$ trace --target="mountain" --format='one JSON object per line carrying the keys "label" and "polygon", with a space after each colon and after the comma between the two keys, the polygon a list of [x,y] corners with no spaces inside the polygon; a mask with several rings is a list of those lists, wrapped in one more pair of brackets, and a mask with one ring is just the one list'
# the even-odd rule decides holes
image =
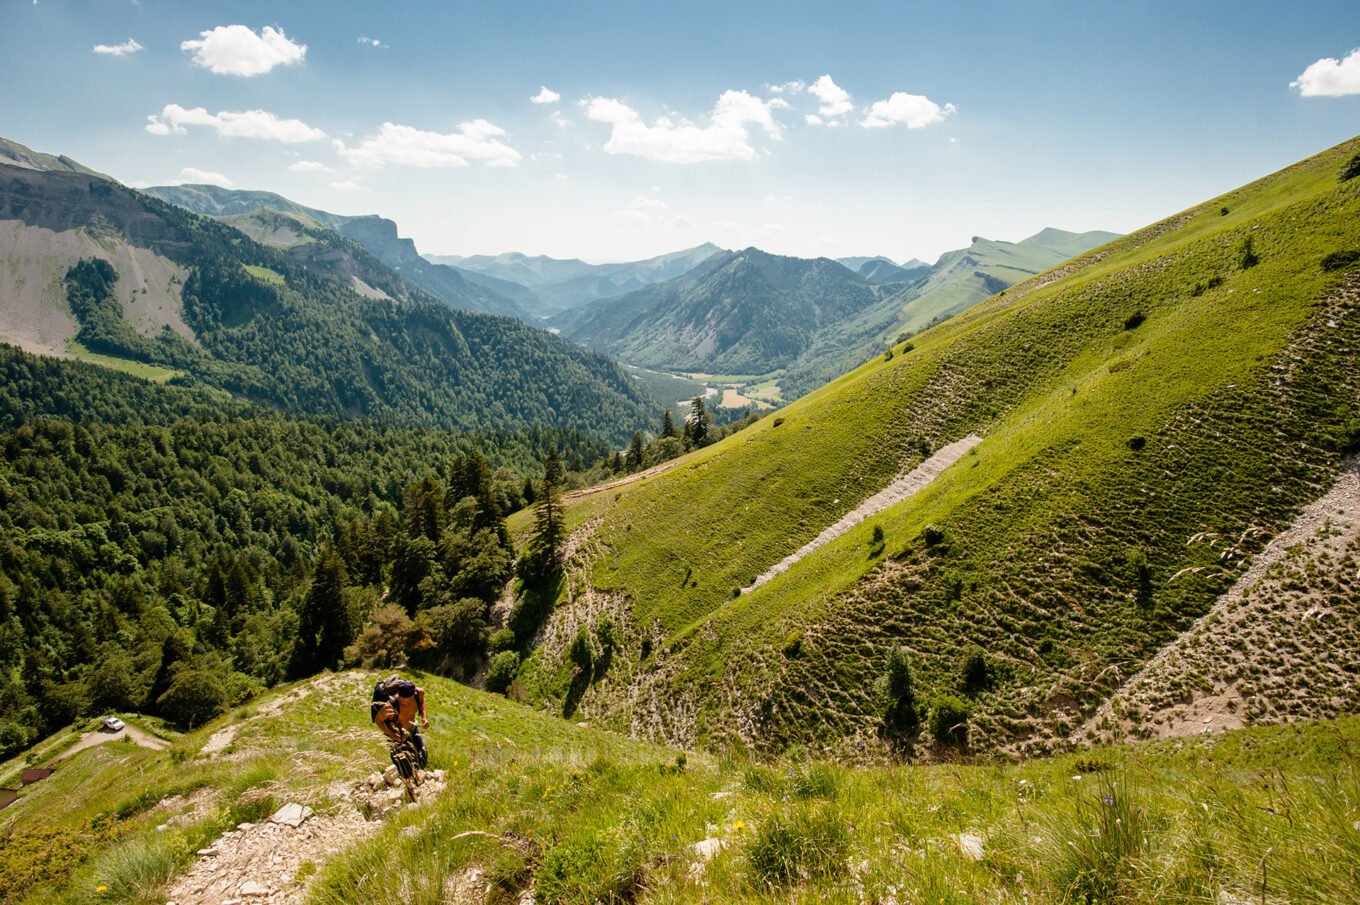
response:
{"label": "mountain", "polygon": [[931,269],[926,279],[902,290],[892,302],[899,308],[896,320],[890,329],[896,334],[915,332],[954,315],[1013,284],[1055,267],[1073,257],[1118,238],[1116,233],[1094,231],[1078,234],[1047,228],[1018,243],[974,237],[968,248],[945,253]]}
{"label": "mountain", "polygon": [[[582,529],[539,645],[515,681],[533,706],[657,740],[778,750],[791,744],[848,756],[882,742],[910,755],[946,738],[972,752],[1035,756],[1095,737],[1151,737],[1346,713],[1360,705],[1360,579],[1353,568],[1360,553],[1360,377],[1355,350],[1360,347],[1360,187],[1360,137],[1032,276],[906,341],[741,432],[632,483],[570,500]],[[572,641],[607,621],[612,655],[604,674],[573,682]],[[985,250],[1019,278],[1056,237],[1049,232],[1015,245],[977,241],[963,257]]]}
{"label": "mountain", "polygon": [[873,305],[878,294],[875,288],[840,264],[825,258],[811,260],[781,257],[750,248],[716,255],[686,275],[609,300],[594,303],[565,325],[563,334],[589,348],[603,350],[632,364],[674,371],[700,371],[723,374],[762,374],[789,367],[812,348],[818,337]]}
{"label": "mountain", "polygon": [[[397,224],[378,215],[344,216],[306,207],[271,192],[228,189],[210,185],[180,185],[147,187],[144,192],[201,215],[223,218],[237,218],[267,211],[286,213],[302,218],[303,223],[333,231],[361,244],[387,266],[449,306],[463,310],[510,316],[528,322],[536,320],[521,303],[525,298],[520,290],[511,290],[517,298],[500,293],[494,286],[466,279],[457,269],[431,263],[419,255],[412,240],[399,237]],[[269,244],[291,241],[288,233],[261,233],[256,240]]]}
{"label": "mountain", "polygon": [[[0,338],[45,354],[84,356],[165,380],[204,384],[291,412],[368,416],[446,428],[561,426],[592,430],[619,440],[650,419],[651,405],[615,363],[511,319],[455,310],[407,283],[353,242],[285,222],[272,234],[294,236],[277,247],[256,242],[239,230],[73,167],[41,169],[0,164],[0,326]],[[294,255],[285,248],[317,243]]]}
{"label": "mountain", "polygon": [[854,270],[867,281],[874,284],[905,282],[915,279],[930,269],[928,265],[914,261],[911,266],[897,266],[888,261],[880,259],[873,259],[866,262]]}
{"label": "mountain", "polygon": [[475,274],[516,282],[533,291],[540,304],[536,311],[543,318],[571,310],[601,299],[610,298],[679,276],[688,272],[721,251],[716,245],[707,244],[635,262],[592,265],[576,259],[562,260],[541,256],[531,257],[516,253],[462,258],[455,256],[428,256],[431,261],[453,265]]}

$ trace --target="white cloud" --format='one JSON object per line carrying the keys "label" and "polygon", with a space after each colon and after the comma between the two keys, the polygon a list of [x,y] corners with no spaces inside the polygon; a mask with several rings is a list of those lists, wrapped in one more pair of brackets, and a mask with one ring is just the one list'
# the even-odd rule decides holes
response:
{"label": "white cloud", "polygon": [[447,134],[425,131],[403,125],[384,123],[377,135],[366,138],[359,146],[351,148],[337,139],[335,146],[337,152],[358,165],[379,168],[389,163],[426,168],[468,166],[470,161],[482,161],[488,166],[516,166],[522,157],[520,153],[500,140],[506,132],[483,118],[459,124],[457,132]]}
{"label": "white cloud", "polygon": [[319,162],[306,160],[301,160],[289,165],[287,169],[293,172],[314,172],[329,173],[334,172],[333,168]]}
{"label": "white cloud", "polygon": [[649,126],[635,110],[615,98],[596,97],[582,101],[588,118],[612,125],[611,135],[603,147],[607,153],[632,155],[669,163],[694,163],[717,160],[751,160],[758,155],[750,140],[750,127],[760,127],[770,138],[779,139],[782,133],[772,111],[788,105],[778,98],[764,101],[743,91],[728,90],[720,96],[709,116],[709,125],[701,127],[687,120],[662,116]]}
{"label": "white cloud", "polygon": [[560,94],[544,86],[542,86],[538,94],[530,98],[531,103],[540,105],[547,104],[557,104],[560,100]]}
{"label": "white cloud", "polygon": [[1301,96],[1308,97],[1326,96],[1331,97],[1360,94],[1360,47],[1351,51],[1341,60],[1333,58],[1322,58],[1308,66],[1296,81],[1290,83],[1290,87],[1299,89]]}
{"label": "white cloud", "polygon": [[202,40],[186,40],[181,43],[181,50],[193,52],[193,63],[218,74],[252,77],[266,73],[280,65],[294,65],[303,61],[308,47],[288,39],[282,30],[266,26],[257,34],[245,25],[228,25],[199,33]]}
{"label": "white cloud", "polygon": [[571,121],[559,111],[554,111],[551,116],[552,121],[560,127],[565,128],[571,125]]}
{"label": "white cloud", "polygon": [[92,51],[97,54],[114,56],[119,57],[129,55],[137,52],[143,49],[142,45],[134,39],[129,38],[126,42],[114,45],[100,44],[92,46]]}
{"label": "white cloud", "polygon": [[798,94],[803,92],[806,88],[806,84],[800,80],[795,80],[780,84],[766,86],[771,93],[778,94]]}
{"label": "white cloud", "polygon": [[850,94],[834,82],[829,74],[824,74],[807,87],[807,91],[817,97],[820,101],[818,113],[823,120],[835,120],[850,114],[854,109]]}
{"label": "white cloud", "polygon": [[559,172],[554,173],[554,178],[558,181],[567,181],[569,177],[566,174]]}
{"label": "white cloud", "polygon": [[671,208],[667,203],[644,196],[638,196],[623,208],[613,213],[630,225],[639,228],[664,219],[666,212]]}
{"label": "white cloud", "polygon": [[325,133],[296,119],[281,119],[274,114],[263,110],[227,111],[211,114],[201,107],[187,109],[175,104],[167,104],[160,114],[148,116],[147,132],[156,135],[187,134],[187,126],[204,126],[214,129],[219,136],[263,139],[291,143],[313,141],[327,138]]}
{"label": "white cloud", "polygon": [[387,48],[390,47],[379,39],[366,36],[359,36],[357,39],[357,43],[361,45],[377,48]]}
{"label": "white cloud", "polygon": [[204,170],[192,167],[185,167],[180,172],[177,179],[178,183],[210,184],[226,188],[232,187],[233,182],[223,174],[217,172]]}
{"label": "white cloud", "polygon": [[330,187],[347,192],[364,192],[369,190],[366,187],[351,179],[350,180],[338,181],[329,183]]}
{"label": "white cloud", "polygon": [[815,114],[807,114],[805,117],[805,122],[809,125],[823,125],[824,123],[823,119],[819,116]]}
{"label": "white cloud", "polygon": [[676,215],[671,221],[671,226],[677,229],[686,230],[692,230],[694,226],[688,217],[681,215]]}
{"label": "white cloud", "polygon": [[894,92],[888,99],[877,101],[870,106],[861,125],[865,127],[874,128],[886,127],[895,124],[902,124],[911,129],[921,128],[942,121],[957,110],[954,104],[948,103],[942,107],[923,95],[915,95],[902,92]]}

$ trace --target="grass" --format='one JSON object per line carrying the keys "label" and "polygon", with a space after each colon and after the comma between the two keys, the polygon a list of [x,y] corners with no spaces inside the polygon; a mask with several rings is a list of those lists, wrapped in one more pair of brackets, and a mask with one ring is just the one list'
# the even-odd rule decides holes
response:
{"label": "grass", "polygon": [[244,269],[252,276],[262,281],[273,285],[282,286],[286,285],[285,278],[277,272],[267,267],[256,265],[243,264]]}
{"label": "grass", "polygon": [[[1360,783],[1356,776],[1360,717],[1101,750],[1011,765],[851,766],[797,755],[765,763],[661,748],[570,723],[432,676],[419,676],[431,702],[433,764],[452,779],[443,794],[387,815],[374,835],[344,844],[335,857],[305,866],[309,903],[439,903],[457,888],[492,891],[486,901],[513,902],[530,889],[539,902],[934,902],[1229,901],[1341,902],[1360,871]],[[258,821],[284,800],[322,809],[358,807],[334,791],[380,765],[382,748],[362,706],[370,675],[350,672],[277,691],[158,752],[89,749],[5,814],[5,844],[0,850],[0,894],[7,902],[163,902],[168,882],[193,862],[194,852],[242,820]],[[234,744],[215,760],[193,756],[214,731],[234,724]]]}
{"label": "grass", "polygon": [[[1114,686],[1211,605],[1253,551],[1326,486],[1338,465],[1340,436],[1357,415],[1352,349],[1360,342],[1360,319],[1323,305],[1351,276],[1321,269],[1321,258],[1351,243],[1360,187],[1336,181],[1336,169],[1356,148],[1352,142],[1084,256],[1061,281],[1039,276],[919,336],[889,362],[880,357],[723,443],[690,455],[665,474],[577,502],[573,522],[598,518],[596,556],[576,563],[552,631],[520,677],[529,699],[554,708],[566,695],[563,639],[590,618],[587,585],[617,601],[610,615],[626,639],[607,676],[587,690],[577,712],[594,721],[685,744],[734,744],[766,751],[806,742],[835,752],[874,738],[881,712],[871,690],[887,647],[900,642],[913,657],[924,702],[959,692],[960,655],[975,644],[994,652],[998,680],[974,700],[968,740],[975,750],[1022,747],[1037,753],[1061,744]],[[868,556],[873,525],[865,523],[750,595],[731,595],[934,450],[973,431],[986,441],[917,496],[872,520],[884,532],[883,557]],[[929,523],[942,527],[949,541],[928,548],[920,536]],[[784,639],[802,631],[798,657],[783,655]],[[1240,267],[1247,235],[1260,263]],[[1263,535],[1234,548],[1250,527]]]}
{"label": "grass", "polygon": [[183,372],[133,360],[114,357],[93,352],[77,341],[73,339],[67,341],[67,350],[76,359],[105,367],[156,383],[164,383],[177,376],[181,376]]}

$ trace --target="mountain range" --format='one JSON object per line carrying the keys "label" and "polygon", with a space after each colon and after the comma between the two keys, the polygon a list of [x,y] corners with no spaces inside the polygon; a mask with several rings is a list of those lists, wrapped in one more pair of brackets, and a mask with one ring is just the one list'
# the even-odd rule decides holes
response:
{"label": "mountain range", "polygon": [[[652,416],[655,406],[613,362],[516,320],[453,308],[380,261],[359,244],[320,227],[326,220],[309,212],[236,214],[231,206],[219,209],[245,230],[192,213],[60,159],[35,154],[9,142],[0,158],[0,310],[0,337],[35,352],[82,356],[165,379],[214,387],[288,411],[375,417],[448,428],[563,426],[624,438]],[[354,218],[339,224],[375,244],[384,237],[409,248],[378,218]],[[411,250],[402,260],[434,270]],[[200,199],[230,197],[203,190]]]}

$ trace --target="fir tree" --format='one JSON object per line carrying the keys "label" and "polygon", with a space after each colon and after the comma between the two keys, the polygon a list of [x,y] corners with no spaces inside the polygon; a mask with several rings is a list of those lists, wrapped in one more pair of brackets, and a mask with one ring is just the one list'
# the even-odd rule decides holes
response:
{"label": "fir tree", "polygon": [[664,412],[661,432],[659,436],[662,438],[676,437],[676,433],[671,412],[668,407]]}
{"label": "fir tree", "polygon": [[626,457],[626,466],[631,471],[641,469],[644,459],[644,446],[642,437],[640,432],[634,432]]}

